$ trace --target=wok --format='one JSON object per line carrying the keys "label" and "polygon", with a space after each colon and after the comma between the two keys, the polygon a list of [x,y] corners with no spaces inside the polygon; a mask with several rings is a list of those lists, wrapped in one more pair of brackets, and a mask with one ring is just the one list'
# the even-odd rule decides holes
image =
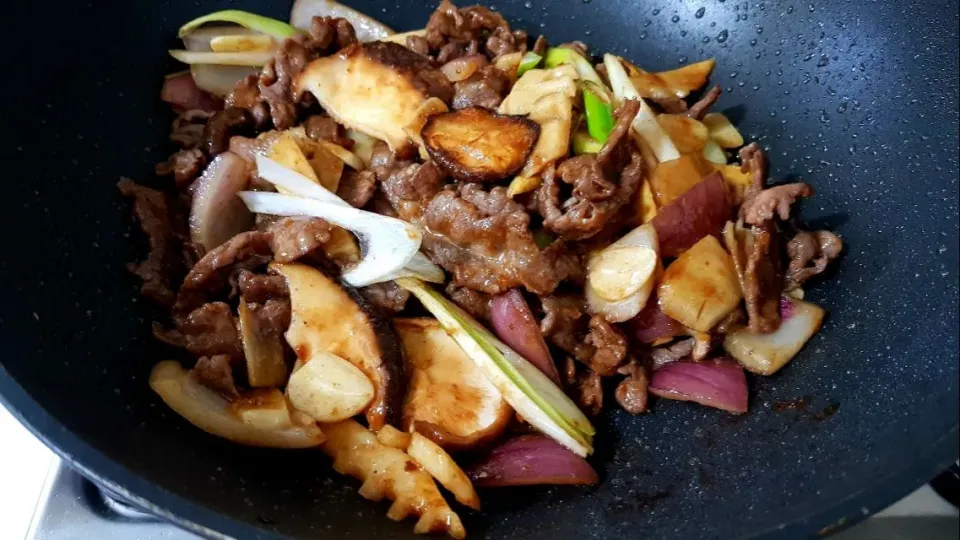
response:
{"label": "wok", "polygon": [[[727,90],[718,105],[737,120],[745,135],[769,147],[774,177],[801,175],[817,187],[817,196],[802,209],[809,225],[836,229],[845,239],[848,251],[831,275],[808,292],[831,312],[823,330],[788,367],[775,377],[752,380],[751,414],[738,417],[680,402],[658,402],[652,414],[635,419],[612,406],[598,422],[596,463],[603,481],[594,489],[558,488],[503,489],[484,498],[485,512],[463,516],[473,538],[677,538],[806,537],[848,526],[926,482],[958,456],[958,20],[956,3],[938,0],[910,2],[639,2],[627,0],[492,1],[515,26],[547,34],[553,43],[582,38],[596,50],[622,53],[651,71],[714,55],[719,62],[713,78]],[[151,365],[176,353],[156,344],[148,333],[154,310],[136,297],[137,284],[123,267],[143,254],[129,212],[114,186],[121,174],[150,180],[153,166],[171,151],[165,139],[171,115],[158,98],[162,76],[176,67],[166,55],[180,23],[212,10],[234,6],[286,18],[290,4],[278,1],[12,2],[5,8],[10,56],[2,95],[4,190],[0,215],[7,253],[0,262],[0,393],[3,401],[31,430],[80,471],[165,518],[202,534],[240,537],[408,538],[412,525],[385,520],[385,507],[357,496],[357,483],[333,473],[325,456],[315,451],[274,451],[239,447],[206,435],[169,412],[146,385]],[[423,27],[435,1],[348,1],[400,30]],[[806,396],[806,408],[781,410],[776,403]]]}

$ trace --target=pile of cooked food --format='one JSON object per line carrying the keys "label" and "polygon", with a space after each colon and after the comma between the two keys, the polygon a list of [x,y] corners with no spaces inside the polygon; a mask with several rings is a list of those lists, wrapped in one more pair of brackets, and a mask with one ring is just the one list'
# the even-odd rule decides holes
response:
{"label": "pile of cooked food", "polygon": [[418,518],[415,530],[465,537],[462,523],[436,484],[467,508],[480,509],[477,487],[596,483],[599,477],[587,461],[595,432],[589,419],[611,404],[637,416],[649,410],[652,398],[688,401],[740,415],[749,409],[746,374],[771,375],[784,367],[819,329],[825,310],[804,300],[803,285],[841,254],[842,240],[829,231],[804,231],[791,216],[793,203],[814,193],[808,183],[768,184],[767,158],[757,143],[747,144],[724,114],[712,110],[722,90],[705,88],[713,59],[655,74],[611,53],[595,57],[582,42],[552,44],[512,27],[498,12],[479,6],[459,8],[443,0],[423,29],[397,34],[376,20],[330,0],[299,0],[289,23],[235,10],[210,13],[179,29],[185,48],[170,53],[190,69],[166,77],[160,97],[177,112],[169,139],[180,148],[157,168],[159,190],[121,180],[150,244],[149,256],[131,269],[143,280],[142,293],[169,310],[169,319],[153,323],[157,339],[189,352],[189,368],[172,359],[154,366],[149,385],[173,411],[210,434],[242,444],[278,448],[318,448],[331,457],[334,470],[362,481],[362,497],[391,500],[389,519]]}

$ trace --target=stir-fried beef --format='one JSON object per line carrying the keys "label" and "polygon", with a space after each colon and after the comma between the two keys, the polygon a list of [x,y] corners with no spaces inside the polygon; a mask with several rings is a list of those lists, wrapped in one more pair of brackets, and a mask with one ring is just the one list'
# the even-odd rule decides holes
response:
{"label": "stir-fried beef", "polygon": [[291,319],[291,305],[290,298],[276,298],[268,300],[263,304],[255,307],[254,311],[258,321],[257,328],[259,332],[268,332],[275,336],[280,336],[288,329]]}
{"label": "stir-fried beef", "polygon": [[358,172],[350,170],[345,170],[340,181],[337,191],[338,196],[356,208],[362,208],[367,205],[376,193],[377,185],[377,181],[375,173],[370,170],[366,170]]}
{"label": "stir-fried beef", "polygon": [[323,245],[330,241],[333,226],[319,218],[300,219],[290,218],[283,218],[272,225],[268,230],[270,237],[270,244],[275,260],[282,263],[287,263],[295,261],[315,251],[322,249]]}
{"label": "stir-fried beef", "polygon": [[702,98],[689,107],[689,108],[686,112],[686,115],[697,120],[702,120],[719,98],[722,92],[721,87],[718,85],[713,87],[704,94]]}
{"label": "stir-fried beef", "polygon": [[538,55],[544,57],[549,47],[549,45],[546,36],[541,34],[537,37],[531,50],[533,53]]}
{"label": "stir-fried beef", "polygon": [[268,300],[289,297],[289,292],[285,280],[282,276],[259,274],[246,270],[241,270],[238,275],[237,281],[240,294],[243,301],[254,303],[266,303]]}
{"label": "stir-fried beef", "polygon": [[790,260],[786,274],[786,290],[795,289],[814,276],[823,272],[829,263],[838,257],[843,248],[843,243],[839,236],[829,231],[819,230],[814,232],[804,231],[799,231],[786,245],[787,254]]}
{"label": "stir-fried beef", "polygon": [[192,268],[184,280],[173,308],[173,313],[175,320],[181,321],[192,311],[203,304],[208,295],[224,289],[228,285],[230,276],[245,269],[249,270],[264,266],[272,259],[271,242],[272,234],[256,231],[250,231],[236,235],[228,241],[207,253]]}
{"label": "stir-fried beef", "polygon": [[462,57],[479,54],[480,46],[478,40],[464,41],[458,41],[454,40],[447,43],[441,47],[436,56],[436,63],[442,65]]}
{"label": "stir-fried beef", "polygon": [[466,287],[459,287],[451,283],[446,288],[445,292],[447,297],[478,320],[486,322],[490,320],[492,296]]}
{"label": "stir-fried beef", "polygon": [[454,95],[452,103],[452,109],[460,109],[477,106],[492,109],[496,109],[510,90],[510,81],[506,73],[494,66],[489,65],[482,68],[468,78],[454,83]]}
{"label": "stir-fried beef", "polygon": [[692,354],[696,341],[692,338],[681,340],[669,345],[652,348],[649,353],[652,369],[655,370],[669,363],[675,362]]}
{"label": "stir-fried beef", "polygon": [[346,136],[344,128],[340,125],[332,118],[328,116],[314,115],[306,119],[303,124],[307,137],[317,141],[324,140],[343,147],[349,150],[353,148],[354,141]]}
{"label": "stir-fried beef", "polygon": [[146,259],[139,264],[131,264],[127,267],[142,280],[141,294],[165,306],[171,305],[175,297],[174,290],[175,284],[184,270],[181,255],[181,243],[178,237],[176,219],[165,193],[141,186],[129,179],[123,178],[118,184],[118,188],[124,196],[132,198],[134,214],[149,242],[150,250]]}
{"label": "stir-fried beef", "polygon": [[293,95],[293,85],[296,77],[311,60],[311,53],[304,45],[300,39],[287,39],[282,44],[274,59],[264,67],[259,76],[259,87],[262,99],[268,104],[275,128],[283,130],[291,127],[296,123],[297,113],[296,101]]}
{"label": "stir-fried beef", "polygon": [[231,137],[238,134],[250,124],[251,118],[245,110],[233,107],[215,113],[208,121],[204,132],[205,150],[210,157],[215,156],[229,149]]}
{"label": "stir-fried beef", "polygon": [[470,6],[459,10],[450,0],[444,0],[432,14],[426,26],[426,40],[432,49],[439,50],[451,41],[465,43],[474,41],[483,42],[484,52],[492,59],[504,54],[526,50],[526,31],[511,31],[509,24],[500,14],[482,6]]}
{"label": "stir-fried beef", "polygon": [[771,220],[776,216],[783,220],[789,220],[792,205],[799,197],[811,197],[814,193],[814,189],[808,184],[800,182],[780,185],[764,189],[755,195],[745,199],[740,210],[740,214],[746,223],[753,225],[760,225]]}
{"label": "stir-fried beef", "polygon": [[614,374],[626,358],[627,348],[627,342],[623,335],[600,315],[594,315],[589,322],[589,332],[583,342],[594,349],[589,361],[592,371],[601,376],[608,376]]}
{"label": "stir-fried beef", "polygon": [[747,246],[744,274],[743,291],[748,318],[748,326],[752,332],[768,333],[776,330],[780,325],[779,302],[783,287],[783,281],[779,234],[771,220],[767,220],[760,225],[752,227],[753,242]]}
{"label": "stir-fried beef", "polygon": [[587,368],[586,372],[577,374],[576,393],[577,401],[583,411],[592,416],[596,416],[602,411],[603,405],[603,397],[602,380],[599,374]]}
{"label": "stir-fried beef", "polygon": [[[640,154],[634,150],[628,131],[632,122],[639,110],[639,102],[630,99],[616,111],[617,122],[607,142],[598,155],[581,155],[562,162],[554,174],[546,170],[537,197],[539,210],[544,219],[544,226],[567,240],[582,240],[596,235],[634,195],[642,179],[643,171]],[[561,200],[561,183],[572,186],[572,192],[567,200]]]}
{"label": "stir-fried beef", "polygon": [[234,381],[231,363],[231,357],[228,355],[215,355],[211,356],[200,356],[191,372],[200,382],[209,388],[231,398],[240,396]]}
{"label": "stir-fried beef", "polygon": [[176,184],[178,188],[183,189],[187,187],[190,183],[200,175],[207,162],[205,154],[199,148],[191,148],[178,151],[172,154],[166,162],[158,164],[155,171],[158,176],[164,176],[173,175]]}
{"label": "stir-fried beef", "polygon": [[496,187],[487,192],[478,184],[465,184],[457,190],[447,189],[434,196],[424,210],[423,223],[428,232],[424,239],[424,248],[434,261],[452,273],[454,283],[490,294],[496,294],[521,285],[535,294],[550,294],[563,279],[571,274],[578,261],[566,252],[562,242],[557,242],[542,250],[537,246],[530,228],[530,217],[524,207],[510,198],[503,187]]}
{"label": "stir-fried beef", "polygon": [[430,52],[430,44],[423,36],[407,36],[405,44],[407,48],[423,56],[429,56]]}
{"label": "stir-fried beef", "polygon": [[649,375],[646,369],[637,362],[633,361],[617,370],[622,374],[628,376],[616,386],[614,397],[621,408],[634,415],[646,412],[648,404],[648,397]]}
{"label": "stir-fried beef", "polygon": [[410,292],[400,287],[393,281],[374,284],[363,288],[362,287],[361,292],[366,299],[373,305],[378,307],[391,314],[398,313],[404,309],[410,296]]}
{"label": "stir-fried beef", "polygon": [[753,142],[741,148],[738,154],[741,162],[741,172],[751,174],[751,184],[747,189],[744,195],[745,199],[750,198],[754,196],[766,187],[768,172],[768,164],[765,154],[757,142]]}
{"label": "stir-fried beef", "polygon": [[420,221],[425,207],[434,195],[440,191],[446,178],[446,173],[432,162],[421,164],[394,161],[389,152],[375,150],[371,163],[371,167],[377,177],[382,183],[382,192],[401,219],[416,223]]}
{"label": "stir-fried beef", "polygon": [[171,126],[170,140],[185,149],[190,149],[199,147],[204,140],[205,127],[208,120],[213,116],[214,112],[197,109],[192,109],[183,112],[176,117]]}
{"label": "stir-fried beef", "polygon": [[583,338],[586,333],[583,322],[585,311],[582,298],[571,295],[554,295],[541,298],[541,305],[544,312],[544,316],[541,322],[541,331],[547,340],[555,346],[563,350],[579,360],[584,362],[588,362],[594,351],[593,347],[585,343]]}
{"label": "stir-fried beef", "polygon": [[190,311],[187,315],[177,322],[177,327],[169,331],[155,322],[153,330],[155,337],[171,345],[183,348],[198,356],[227,355],[233,358],[244,358],[237,320],[228,304],[221,302],[212,302],[204,304]]}

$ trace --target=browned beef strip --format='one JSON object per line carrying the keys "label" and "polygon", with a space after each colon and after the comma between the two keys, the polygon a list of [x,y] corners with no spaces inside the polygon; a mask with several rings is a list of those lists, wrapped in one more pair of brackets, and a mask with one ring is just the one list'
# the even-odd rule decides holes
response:
{"label": "browned beef strip", "polygon": [[293,95],[293,85],[297,76],[305,67],[313,57],[301,39],[289,38],[282,43],[274,58],[262,70],[259,77],[259,88],[262,99],[268,104],[275,128],[282,130],[287,129],[295,125],[297,116],[297,101]]}
{"label": "browned beef strip", "polygon": [[556,242],[542,250],[537,246],[530,228],[530,217],[525,208],[510,198],[503,187],[494,187],[488,193],[479,184],[465,184],[456,189],[442,190],[430,200],[423,213],[422,228],[426,231],[423,248],[433,261],[452,273],[454,283],[490,294],[497,294],[521,285],[534,294],[548,294],[573,271],[573,267],[579,264],[578,259],[567,253],[563,242]]}
{"label": "browned beef strip", "polygon": [[621,408],[634,415],[646,412],[648,404],[648,397],[649,375],[646,369],[640,364],[634,361],[620,368],[619,373],[627,375],[618,385],[615,390],[615,399]]}
{"label": "browned beef strip", "polygon": [[241,270],[238,275],[238,288],[241,296],[244,301],[254,303],[264,303],[271,299],[282,298],[287,298],[289,294],[285,278],[277,275],[273,275],[257,274],[248,270]]}
{"label": "browned beef strip", "polygon": [[741,172],[751,174],[751,184],[747,189],[744,195],[744,199],[749,199],[764,189],[766,186],[768,174],[768,163],[765,154],[757,142],[753,142],[741,148],[738,154],[741,162]]}
{"label": "browned beef strip", "polygon": [[213,116],[214,112],[198,109],[192,109],[180,113],[171,126],[170,140],[185,149],[190,149],[199,147],[204,142],[204,136],[205,126],[208,120]]}
{"label": "browned beef strip", "polygon": [[753,225],[759,225],[771,220],[776,216],[785,221],[789,219],[792,205],[799,197],[811,197],[814,193],[814,189],[808,184],[800,182],[775,186],[765,189],[745,199],[739,213],[746,223]]}
{"label": "browned beef strip", "polygon": [[429,56],[430,52],[430,46],[428,41],[423,36],[407,36],[405,46],[415,52],[424,56]]}
{"label": "browned beef strip", "polygon": [[204,133],[204,149],[209,156],[215,156],[229,149],[230,145],[230,138],[242,131],[251,124],[251,118],[246,110],[232,107],[216,112],[207,122]]}
{"label": "browned beef strip", "polygon": [[532,49],[531,48],[532,52],[542,57],[545,56],[549,46],[548,42],[545,36],[541,34],[537,38]]}
{"label": "browned beef strip", "polygon": [[226,99],[225,104],[226,107],[234,107],[242,109],[250,109],[260,102],[261,98],[258,82],[258,77],[255,75],[249,75],[236,83],[233,89]]}
{"label": "browned beef strip", "polygon": [[603,397],[602,380],[599,374],[591,370],[587,369],[585,373],[578,374],[576,390],[577,401],[583,411],[592,416],[596,416],[602,411],[603,403]]}
{"label": "browned beef strip", "polygon": [[256,310],[256,314],[258,319],[258,329],[261,331],[267,331],[279,336],[289,328],[292,313],[291,300],[287,297],[269,299]]}
{"label": "browned beef strip", "polygon": [[623,335],[600,315],[594,315],[589,322],[589,332],[584,340],[585,344],[592,347],[594,351],[588,362],[593,372],[601,376],[608,376],[614,374],[626,358],[627,342]]}
{"label": "browned beef strip", "polygon": [[779,304],[783,286],[783,280],[779,233],[772,221],[768,220],[759,225],[752,227],[753,240],[752,245],[746,246],[746,262],[744,272],[743,292],[748,318],[748,327],[752,332],[766,333],[775,331],[780,326]]}
{"label": "browned beef strip", "polygon": [[718,84],[706,92],[701,99],[689,107],[689,108],[686,112],[686,115],[697,120],[702,120],[719,98],[722,92],[721,87]]}
{"label": "browned beef strip", "polygon": [[182,245],[177,232],[176,218],[167,197],[162,192],[141,186],[129,179],[123,178],[118,184],[119,191],[126,197],[132,198],[134,214],[149,242],[150,250],[146,259],[138,264],[131,264],[127,267],[142,280],[141,294],[165,306],[171,305],[175,297],[174,290],[175,284],[185,270],[180,256]]}
{"label": "browned beef strip", "polygon": [[650,100],[656,104],[663,113],[672,114],[682,114],[687,113],[688,107],[685,101],[679,97],[671,96],[661,98],[650,98]]}
{"label": "browned beef strip", "polygon": [[361,288],[360,290],[364,297],[372,304],[380,308],[389,314],[398,313],[403,310],[410,296],[410,292],[400,287],[393,281],[388,281],[371,285]]}
{"label": "browned beef strip", "polygon": [[346,136],[345,129],[329,116],[313,115],[306,119],[303,124],[307,136],[316,141],[324,140],[343,147],[349,150],[353,148],[354,141]]}
{"label": "browned beef strip", "polygon": [[237,235],[204,255],[193,267],[184,280],[172,310],[175,321],[182,322],[189,313],[203,304],[208,296],[226,288],[231,275],[244,269],[251,270],[265,265],[274,257],[271,248],[271,234],[257,231],[249,231]]}
{"label": "browned beef strip", "polygon": [[650,363],[653,370],[658,369],[664,365],[674,362],[691,355],[696,341],[692,338],[687,338],[668,345],[653,348],[649,351]]}
{"label": "browned beef strip", "polygon": [[432,14],[426,26],[426,39],[432,50],[439,50],[451,41],[468,43],[474,41],[484,43],[484,52],[492,59],[506,53],[526,50],[526,33],[521,31],[511,31],[509,24],[500,14],[482,6],[472,6],[459,9],[448,0],[444,0]]}
{"label": "browned beef strip", "polygon": [[510,89],[510,79],[503,71],[494,66],[490,65],[482,68],[466,79],[454,83],[454,95],[452,105],[452,109],[460,109],[477,106],[496,110]]}
{"label": "browned beef strip", "polygon": [[198,177],[203,170],[207,162],[205,154],[199,148],[191,148],[178,151],[171,155],[166,162],[158,164],[155,171],[158,176],[162,176],[173,175],[176,186],[180,189],[184,189]]}
{"label": "browned beef strip", "polygon": [[270,235],[270,246],[273,251],[273,257],[277,262],[286,263],[295,261],[315,251],[322,249],[324,244],[330,241],[330,232],[334,229],[332,225],[319,218],[300,219],[296,218],[282,218],[272,225],[267,231]]}
{"label": "browned beef strip", "polygon": [[376,193],[377,188],[376,177],[374,172],[368,169],[358,172],[350,170],[344,171],[337,189],[337,195],[342,199],[357,208],[362,208],[367,205]]}
{"label": "browned beef strip", "polygon": [[842,250],[843,243],[839,236],[829,231],[819,230],[814,232],[804,231],[799,231],[786,245],[787,254],[790,260],[786,274],[786,290],[792,290],[798,288],[807,280],[823,272],[831,261],[837,258]]}
{"label": "browned beef strip", "polygon": [[541,304],[544,314],[540,327],[543,334],[550,343],[563,350],[582,362],[588,362],[596,349],[584,342],[584,337],[587,333],[584,303],[582,298],[567,294],[541,297]]}
{"label": "browned beef strip", "polygon": [[[582,240],[596,235],[634,195],[643,176],[642,163],[639,153],[633,150],[633,145],[628,134],[629,127],[639,110],[639,101],[628,100],[617,111],[617,122],[607,142],[597,155],[582,155],[568,159],[561,163],[554,175],[549,169],[543,174],[543,182],[537,193],[538,208],[544,219],[544,227],[564,238],[571,240]],[[571,197],[561,200],[561,183],[572,187]]]}
{"label": "browned beef strip", "polygon": [[191,372],[201,384],[230,398],[234,398],[239,396],[234,380],[231,363],[231,357],[228,355],[215,355],[211,356],[200,356]]}
{"label": "browned beef strip", "polygon": [[198,356],[227,355],[233,358],[243,358],[243,351],[236,317],[232,313],[229,305],[223,302],[213,302],[200,305],[177,323],[177,329],[169,330],[164,329],[156,322],[153,329],[155,337],[168,344],[183,348]]}
{"label": "browned beef strip", "polygon": [[489,322],[490,318],[492,296],[475,290],[464,287],[459,287],[450,282],[445,290],[447,297],[479,321]]}
{"label": "browned beef strip", "polygon": [[480,46],[477,40],[466,41],[452,40],[441,47],[436,56],[436,63],[441,66],[446,63],[459,58],[472,55],[479,54]]}
{"label": "browned beef strip", "polygon": [[422,216],[424,208],[434,195],[440,191],[446,178],[446,173],[432,162],[421,164],[395,161],[389,151],[384,152],[381,147],[376,147],[371,162],[371,169],[382,183],[382,192],[400,218],[417,224]]}

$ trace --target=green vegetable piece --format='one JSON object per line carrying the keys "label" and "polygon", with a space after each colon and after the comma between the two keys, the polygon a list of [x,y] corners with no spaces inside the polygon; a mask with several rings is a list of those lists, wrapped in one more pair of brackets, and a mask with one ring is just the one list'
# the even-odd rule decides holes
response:
{"label": "green vegetable piece", "polygon": [[574,133],[572,140],[574,155],[591,154],[598,154],[604,144],[592,138],[588,133],[582,131],[578,131]]}
{"label": "green vegetable piece", "polygon": [[544,57],[532,52],[527,52],[522,57],[517,69],[517,75],[521,76],[526,72],[537,67]]}
{"label": "green vegetable piece", "polygon": [[240,10],[223,10],[199,17],[187,23],[180,28],[179,34],[181,38],[193,30],[204,24],[212,22],[230,22],[258,32],[284,39],[295,35],[298,31],[295,27],[285,22]]}
{"label": "green vegetable piece", "polygon": [[614,119],[611,105],[604,99],[589,88],[584,87],[582,91],[584,104],[587,128],[588,132],[593,139],[600,143],[605,143],[614,126]]}

